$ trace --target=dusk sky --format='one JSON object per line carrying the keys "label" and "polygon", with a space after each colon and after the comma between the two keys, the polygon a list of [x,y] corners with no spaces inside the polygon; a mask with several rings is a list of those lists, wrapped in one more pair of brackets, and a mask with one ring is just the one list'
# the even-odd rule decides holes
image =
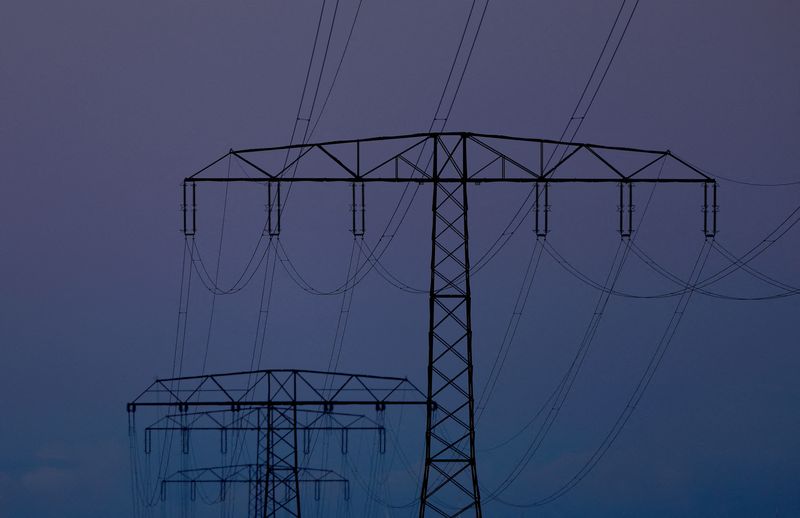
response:
{"label": "dusk sky", "polygon": [[[319,119],[310,142],[428,131],[473,4],[472,31],[485,0],[408,1],[134,2],[6,0],[0,10],[0,270],[0,518],[177,516],[178,501],[146,507],[134,502],[126,405],[155,379],[172,374],[184,249],[180,209],[182,180],[229,150],[290,143],[322,8],[322,27],[336,14],[312,120]],[[669,150],[719,179],[719,246],[740,258],[756,245],[770,245],[743,268],[693,294],[648,390],[614,443],[579,484],[549,504],[530,506],[567,484],[602,443],[646,369],[679,299],[611,296],[574,386],[537,453],[501,494],[494,494],[529,449],[541,421],[530,422],[571,364],[601,293],[585,280],[603,282],[619,246],[614,186],[557,186],[551,193],[549,244],[575,268],[569,270],[543,253],[500,376],[477,426],[477,461],[486,517],[637,516],[800,516],[800,253],[800,169],[800,30],[800,3],[789,0],[626,1],[619,26],[636,10],[575,141]],[[551,2],[490,0],[445,130],[557,139],[568,123],[623,1]],[[307,294],[298,283],[329,291],[345,282],[352,246],[347,185],[294,186],[286,205],[280,239],[287,258],[275,267],[261,368],[326,369],[344,297]],[[407,378],[424,390],[426,380],[428,297],[399,290],[374,270],[354,287],[338,369]],[[353,470],[349,505],[332,492],[306,508],[307,516],[417,516],[418,478],[424,459],[425,411],[407,408],[385,413],[391,439],[385,459],[371,465],[370,438],[362,440],[349,465],[341,460],[335,440],[326,462]],[[240,292],[213,297],[194,272],[182,374],[246,370],[256,342],[264,264]],[[196,246],[218,286],[231,287],[245,270],[264,226],[263,187],[202,185]],[[492,365],[501,349],[536,238],[530,215],[472,281],[476,398],[486,392]],[[637,187],[634,243],[663,268],[686,281],[704,243],[700,186]],[[381,259],[384,268],[407,286],[426,290],[429,282],[431,193],[422,188]],[[477,259],[503,234],[529,187],[470,186],[470,252]],[[648,297],[679,289],[636,255],[629,256],[614,289]],[[380,242],[402,189],[391,185],[368,189],[365,244]],[[247,516],[246,500],[233,509],[194,502],[196,516]],[[709,253],[701,279],[729,266],[731,261],[716,248]]]}

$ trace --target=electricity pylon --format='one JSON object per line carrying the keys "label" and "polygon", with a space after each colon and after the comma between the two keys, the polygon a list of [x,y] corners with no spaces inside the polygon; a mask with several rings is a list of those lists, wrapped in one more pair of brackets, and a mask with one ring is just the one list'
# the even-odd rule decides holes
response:
{"label": "electricity pylon", "polygon": [[[418,184],[432,187],[432,217],[429,298],[426,445],[424,476],[420,500],[420,517],[432,512],[441,516],[482,515],[476,463],[474,405],[468,207],[468,186],[483,184],[517,184],[530,190],[530,207],[535,232],[544,238],[549,231],[550,186],[556,184],[616,185],[618,189],[618,231],[624,239],[632,235],[634,220],[634,185],[668,183],[702,186],[703,232],[710,238],[717,232],[717,185],[714,179],[667,151],[650,150],[519,137],[458,132],[439,132],[260,148],[232,150],[183,181],[183,231],[188,237],[196,234],[197,186],[202,183],[248,183],[265,186],[268,215],[267,230],[271,236],[281,233],[281,185],[296,183],[348,183],[352,194],[352,233],[359,236],[365,233],[365,185],[372,183]],[[214,166],[227,158],[238,160],[251,176],[214,175]],[[664,173],[662,166],[669,161],[679,167],[678,173]]]}
{"label": "electricity pylon", "polygon": [[[138,408],[162,407],[177,409],[179,413],[159,420],[154,426],[161,429],[171,426],[182,429],[182,450],[188,454],[188,433],[190,420],[218,419],[215,413],[189,413],[190,408],[223,409],[234,412],[254,412],[235,422],[239,428],[251,427],[257,430],[255,473],[250,478],[256,481],[250,491],[250,512],[253,517],[268,518],[282,516],[301,517],[300,487],[302,470],[316,471],[298,464],[298,430],[325,428],[319,414],[332,415],[336,406],[372,406],[381,413],[391,405],[426,405],[424,394],[405,378],[306,370],[273,369],[157,379],[127,405],[130,428],[135,429],[135,415]],[[337,414],[338,418],[349,419],[343,422],[345,435],[348,428],[368,428],[354,414]],[[145,434],[145,450],[150,449],[147,428]]]}

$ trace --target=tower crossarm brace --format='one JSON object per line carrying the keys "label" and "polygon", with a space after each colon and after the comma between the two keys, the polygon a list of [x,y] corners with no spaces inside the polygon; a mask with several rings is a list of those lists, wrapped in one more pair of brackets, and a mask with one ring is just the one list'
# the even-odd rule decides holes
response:
{"label": "tower crossarm brace", "polygon": [[[209,182],[291,183],[324,182],[366,183],[377,182],[400,183],[496,183],[559,183],[563,182],[612,183],[716,183],[713,178],[666,150],[657,150],[500,135],[460,132],[438,132],[332,141],[322,143],[232,150],[185,179],[186,184]],[[480,158],[465,178],[434,178],[428,166],[419,159],[420,154],[430,156],[436,139],[460,139]],[[254,174],[243,176],[216,175],[214,167],[229,156],[241,162],[242,168]],[[686,170],[686,174],[657,176],[661,160],[672,160]],[[569,167],[582,156],[593,159],[597,168],[577,176]],[[277,163],[284,157],[287,150],[300,150],[296,159],[281,167],[271,167],[271,157]],[[323,167],[295,168],[300,163],[312,163]],[[191,193],[187,192],[186,207],[192,208]],[[633,155],[642,158],[639,162],[627,162]]]}
{"label": "tower crossarm brace", "polygon": [[255,407],[321,407],[326,411],[338,406],[371,405],[380,410],[392,405],[426,405],[427,401],[424,394],[407,378],[306,370],[288,370],[283,369],[249,371],[158,379],[153,382],[127,406],[129,412],[135,412],[138,407],[156,406],[176,408],[183,413],[191,407],[216,407],[229,409]]}

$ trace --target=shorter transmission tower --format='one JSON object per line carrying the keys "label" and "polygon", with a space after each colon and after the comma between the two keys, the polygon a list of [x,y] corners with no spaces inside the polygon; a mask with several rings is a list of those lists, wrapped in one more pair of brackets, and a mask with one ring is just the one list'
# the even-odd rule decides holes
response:
{"label": "shorter transmission tower", "polygon": [[[260,370],[173,378],[156,380],[128,405],[130,436],[136,442],[136,412],[138,408],[173,408],[179,411],[162,416],[144,430],[145,453],[151,453],[153,446],[152,432],[180,432],[182,454],[189,454],[192,431],[218,431],[220,452],[228,452],[228,433],[234,431],[256,431],[255,463],[178,471],[161,481],[161,496],[165,497],[167,484],[180,483],[190,485],[190,496],[196,494],[197,483],[220,483],[220,499],[227,492],[226,484],[247,481],[249,489],[249,514],[253,517],[301,516],[300,483],[315,482],[315,497],[319,496],[321,482],[335,481],[345,483],[345,497],[349,500],[349,486],[343,478],[333,472],[300,465],[298,459],[301,432],[303,453],[311,452],[310,432],[326,430],[340,432],[342,453],[347,454],[349,432],[357,430],[378,432],[381,451],[385,451],[385,429],[383,425],[362,415],[333,411],[338,406],[373,406],[380,416],[389,406],[404,405],[426,406],[428,400],[419,389],[405,378],[300,370]],[[209,410],[189,412],[192,407]]]}

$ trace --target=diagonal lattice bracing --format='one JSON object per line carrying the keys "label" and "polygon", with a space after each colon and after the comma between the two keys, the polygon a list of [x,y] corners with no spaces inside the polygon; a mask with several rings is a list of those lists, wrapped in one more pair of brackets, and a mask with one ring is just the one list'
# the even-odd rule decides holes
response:
{"label": "diagonal lattice bracing", "polygon": [[135,412],[138,407],[173,407],[183,412],[192,407],[244,408],[249,407],[304,407],[370,405],[381,407],[396,405],[424,404],[423,395],[415,385],[405,378],[306,370],[273,369],[159,379],[153,382],[128,405],[129,412]]}
{"label": "diagonal lattice bracing", "polygon": [[301,515],[298,469],[297,430],[297,407],[269,407],[267,411],[267,431],[269,444],[266,482],[269,488],[268,493],[271,497],[266,500],[267,504],[263,514],[264,518],[271,518],[277,516],[289,516],[296,517]]}
{"label": "diagonal lattice bracing", "polygon": [[[444,139],[435,138],[432,166],[433,189],[432,204],[431,270],[429,298],[429,337],[428,402],[426,436],[426,454],[419,516],[481,516],[481,512],[474,444],[474,402],[472,382],[472,344],[469,264],[466,138],[462,137],[449,147]],[[438,182],[447,179],[451,182]]]}

